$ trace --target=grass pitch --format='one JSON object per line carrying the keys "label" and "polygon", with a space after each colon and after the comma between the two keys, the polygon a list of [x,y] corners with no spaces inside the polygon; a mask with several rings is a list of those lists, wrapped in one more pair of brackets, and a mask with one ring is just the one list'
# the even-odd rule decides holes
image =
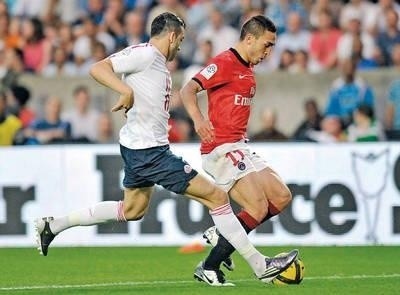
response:
{"label": "grass pitch", "polygon": [[[194,280],[192,274],[196,265],[209,251],[197,254],[179,254],[177,248],[165,247],[50,248],[48,257],[40,256],[35,248],[0,248],[0,294],[153,294],[174,295],[178,294],[199,295],[221,294],[238,295],[271,294],[275,295],[288,294],[320,294],[324,295],[353,294],[385,294],[383,295],[400,294],[400,247],[368,246],[364,247],[297,247],[305,264],[305,277],[301,285],[284,286],[264,285],[253,276],[250,268],[239,255],[233,254],[237,268],[232,272],[224,271],[228,279],[237,285],[233,287],[215,288]],[[258,247],[263,253],[271,255],[287,251],[293,247]]]}

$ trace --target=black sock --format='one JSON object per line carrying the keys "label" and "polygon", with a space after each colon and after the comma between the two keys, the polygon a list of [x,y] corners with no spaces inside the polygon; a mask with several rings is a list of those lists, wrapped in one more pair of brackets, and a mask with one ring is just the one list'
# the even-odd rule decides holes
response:
{"label": "black sock", "polygon": [[[204,267],[205,269],[214,270],[219,269],[221,263],[226,259],[231,256],[231,255],[235,250],[235,248],[221,235],[220,234],[217,245],[211,249],[210,253],[204,262]],[[252,230],[239,218],[238,219],[240,223],[241,223],[247,234]]]}

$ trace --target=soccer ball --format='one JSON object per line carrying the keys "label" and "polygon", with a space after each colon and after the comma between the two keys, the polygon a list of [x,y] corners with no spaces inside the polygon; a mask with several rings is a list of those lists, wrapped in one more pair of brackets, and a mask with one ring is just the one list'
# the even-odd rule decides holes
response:
{"label": "soccer ball", "polygon": [[[303,262],[300,258],[296,258],[291,265],[290,265],[288,269],[287,269],[272,280],[272,283],[276,285],[285,285],[300,284],[303,279],[304,275],[305,267]],[[286,254],[284,253],[280,253],[282,254],[277,254],[279,255]]]}

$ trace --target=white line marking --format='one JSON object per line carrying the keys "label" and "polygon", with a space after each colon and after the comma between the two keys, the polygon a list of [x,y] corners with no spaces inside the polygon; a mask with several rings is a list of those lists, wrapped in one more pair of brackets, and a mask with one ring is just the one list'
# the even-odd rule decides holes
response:
{"label": "white line marking", "polygon": [[[0,287],[0,291],[14,291],[25,290],[48,289],[61,289],[84,288],[103,287],[126,286],[141,286],[157,284],[161,285],[186,284],[198,284],[200,283],[193,280],[189,281],[140,281],[136,282],[132,281],[128,282],[104,283],[95,284],[57,285],[18,286],[12,287]],[[307,277],[303,280],[346,280],[363,279],[386,278],[400,278],[400,274],[394,273],[396,274],[367,275],[341,276],[339,275],[329,276]],[[237,282],[244,282],[257,281],[254,279],[239,279],[233,281]]]}

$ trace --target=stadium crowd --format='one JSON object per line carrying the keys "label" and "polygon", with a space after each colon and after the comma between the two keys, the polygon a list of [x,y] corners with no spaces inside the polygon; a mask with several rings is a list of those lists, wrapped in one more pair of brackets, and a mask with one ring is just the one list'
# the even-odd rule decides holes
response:
{"label": "stadium crowd", "polygon": [[[284,134],[276,128],[276,110],[266,109],[262,114],[264,129],[256,134],[249,134],[250,139],[257,141],[305,141],[326,142],[400,140],[400,79],[393,76],[393,82],[388,87],[385,121],[379,122],[374,115],[374,90],[357,72],[385,68],[400,69],[400,4],[393,0],[352,0],[348,1],[326,0],[132,0],[0,0],[0,145],[58,143],[62,142],[99,143],[115,142],[116,136],[109,114],[91,106],[91,93],[85,85],[79,85],[73,92],[74,101],[72,109],[62,110],[62,98],[49,96],[43,110],[33,110],[29,108],[30,90],[19,82],[19,77],[24,74],[32,74],[44,77],[81,77],[88,76],[90,65],[127,46],[148,41],[150,25],[155,16],[164,11],[174,12],[186,21],[188,29],[178,57],[169,64],[170,72],[182,71],[184,82],[205,65],[209,59],[238,41],[241,24],[250,16],[262,14],[271,18],[278,27],[278,40],[270,59],[255,68],[258,73],[284,71],[289,74],[314,73],[336,70],[341,74],[332,83],[329,96],[323,110],[312,97],[304,104],[304,119],[292,135]],[[178,90],[174,90],[171,106],[170,133],[170,142],[185,142],[197,140],[193,127],[180,101]]]}

